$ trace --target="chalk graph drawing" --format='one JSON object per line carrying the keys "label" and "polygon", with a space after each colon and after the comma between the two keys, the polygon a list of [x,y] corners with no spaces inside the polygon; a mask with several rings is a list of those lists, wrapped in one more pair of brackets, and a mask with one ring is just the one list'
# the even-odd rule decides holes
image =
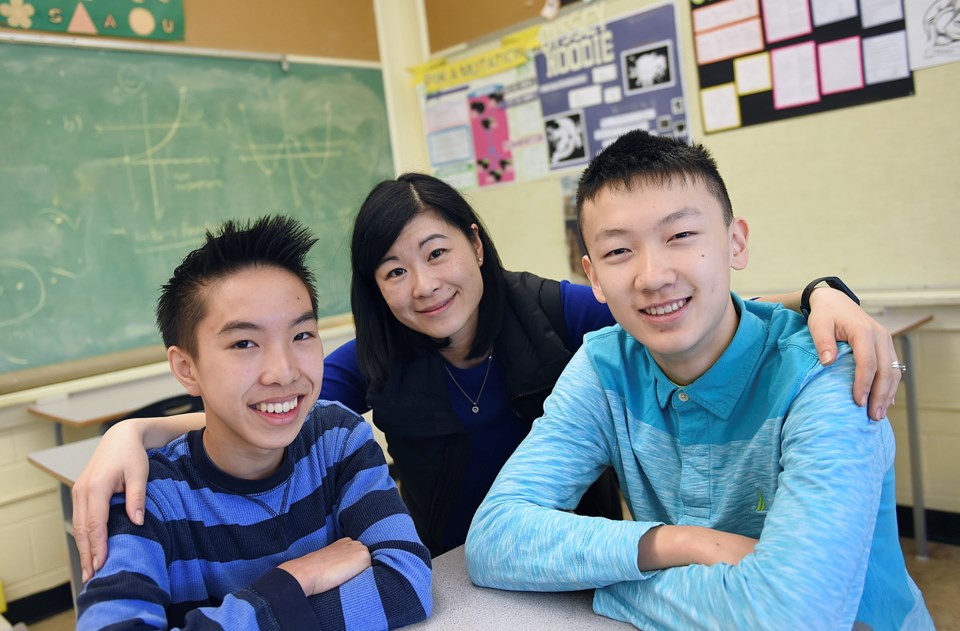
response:
{"label": "chalk graph drawing", "polygon": [[379,74],[369,69],[333,70],[304,65],[283,70],[265,63],[150,57],[148,64],[136,53],[67,55],[39,47],[20,51],[29,64],[0,54],[0,189],[0,374],[159,344],[153,314],[156,292],[185,253],[203,242],[204,233],[227,219],[250,218],[269,213],[287,213],[314,227],[321,241],[310,262],[318,272],[318,307],[323,316],[349,311],[348,258],[343,241],[360,201],[373,184],[393,173]]}
{"label": "chalk graph drawing", "polygon": [[280,141],[256,142],[253,136],[255,126],[249,118],[248,108],[243,103],[238,106],[244,122],[243,129],[247,142],[236,147],[240,151],[239,160],[243,163],[254,163],[264,176],[271,178],[281,170],[285,172],[295,206],[299,208],[304,204],[294,167],[299,164],[307,178],[315,181],[321,179],[325,174],[329,160],[340,156],[341,152],[337,147],[345,143],[331,139],[333,118],[331,104],[327,100],[322,103],[325,137],[318,141],[295,134],[290,128],[285,100],[280,96],[275,102],[280,128]]}
{"label": "chalk graph drawing", "polygon": [[126,183],[130,190],[133,204],[138,208],[141,199],[136,190],[134,168],[144,168],[149,178],[149,199],[152,204],[153,217],[158,220],[163,219],[166,211],[161,199],[158,178],[161,172],[171,167],[209,164],[217,159],[209,156],[162,158],[159,153],[167,147],[182,130],[201,125],[198,121],[188,122],[184,120],[184,109],[186,98],[186,89],[182,87],[178,91],[178,106],[174,120],[167,122],[151,122],[150,99],[146,94],[140,94],[139,99],[141,118],[139,122],[128,124],[113,124],[97,123],[94,127],[97,134],[114,134],[119,133],[142,139],[144,147],[142,151],[104,160],[107,165],[122,165],[126,172]]}
{"label": "chalk graph drawing", "polygon": [[[312,201],[304,190],[306,182],[317,183],[325,177],[331,162],[341,157],[345,145],[351,142],[343,132],[334,137],[337,126],[331,100],[320,93],[309,103],[297,102],[293,113],[285,93],[255,65],[246,77],[249,82],[248,98],[222,107],[204,108],[193,95],[200,85],[179,85],[176,89],[176,107],[171,116],[156,111],[170,112],[169,102],[158,108],[150,102],[155,95],[145,92],[146,83],[135,68],[124,67],[118,71],[116,91],[137,97],[135,119],[124,122],[99,122],[94,125],[96,134],[121,136],[123,146],[133,149],[102,161],[102,165],[123,168],[124,184],[129,193],[132,213],[148,210],[157,222],[167,218],[169,197],[199,196],[221,190],[237,177],[260,177],[270,199],[281,200],[286,211],[303,208]],[[206,226],[202,224],[181,229],[181,238],[155,235],[141,239],[151,242],[140,246],[138,253],[185,249],[197,243]],[[216,145],[228,144],[237,164],[255,167],[255,172],[237,169],[236,165],[222,165],[223,158],[207,151],[211,137],[216,137]],[[303,120],[311,121],[307,129]],[[210,84],[201,88],[210,91]]]}

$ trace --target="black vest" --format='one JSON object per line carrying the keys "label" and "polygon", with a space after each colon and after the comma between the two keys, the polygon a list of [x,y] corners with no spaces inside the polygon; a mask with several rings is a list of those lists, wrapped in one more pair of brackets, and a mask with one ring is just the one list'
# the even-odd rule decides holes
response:
{"label": "black vest", "polygon": [[[403,497],[422,540],[434,556],[446,551],[443,546],[447,518],[456,502],[468,459],[470,446],[468,436],[450,404],[443,361],[439,353],[430,351],[402,363],[398,361],[391,365],[387,382],[380,392],[368,392],[367,401],[373,411],[374,423],[386,436]],[[507,305],[494,353],[505,370],[511,407],[527,430],[542,413],[543,402],[572,356],[564,341],[568,337],[560,297],[560,283],[527,273],[505,272]],[[577,512],[600,515],[618,519],[622,517],[615,479],[608,470],[601,489],[591,488]]]}

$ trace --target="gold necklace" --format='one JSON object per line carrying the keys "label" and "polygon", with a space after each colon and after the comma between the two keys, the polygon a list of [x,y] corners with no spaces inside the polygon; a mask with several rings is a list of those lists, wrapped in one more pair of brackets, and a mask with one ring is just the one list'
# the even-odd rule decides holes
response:
{"label": "gold necklace", "polygon": [[469,402],[472,404],[471,411],[475,414],[479,413],[479,408],[478,404],[487,381],[492,363],[492,350],[487,359],[487,368],[479,391],[477,395],[476,399],[472,399],[454,377],[446,362],[443,363],[445,369],[448,375],[455,385]]}

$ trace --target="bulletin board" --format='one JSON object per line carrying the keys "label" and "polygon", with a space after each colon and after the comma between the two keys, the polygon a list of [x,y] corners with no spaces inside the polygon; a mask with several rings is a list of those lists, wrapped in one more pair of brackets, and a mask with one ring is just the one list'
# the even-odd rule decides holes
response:
{"label": "bulletin board", "polygon": [[494,49],[454,60],[425,64],[421,71],[422,106],[432,173],[461,188],[466,189],[534,180],[562,170],[581,169],[606,146],[628,130],[638,129],[687,139],[687,112],[678,46],[676,14],[673,4],[664,4],[625,14],[610,15],[599,5],[590,5],[566,16],[504,37]]}
{"label": "bulletin board", "polygon": [[[602,149],[627,131],[640,128],[654,133],[687,139],[687,127],[683,80],[679,59],[676,17],[673,4],[665,4],[606,20],[598,20],[595,27],[586,20],[578,30],[566,31],[549,24],[541,28],[539,36],[541,47],[535,58],[550,170],[556,170],[572,166],[582,167]],[[595,55],[600,63],[588,66],[576,63],[589,55]]]}
{"label": "bulletin board", "polygon": [[691,0],[693,38],[699,82],[699,93],[704,131],[710,133],[914,94],[914,83],[909,64],[902,0],[709,0]]}

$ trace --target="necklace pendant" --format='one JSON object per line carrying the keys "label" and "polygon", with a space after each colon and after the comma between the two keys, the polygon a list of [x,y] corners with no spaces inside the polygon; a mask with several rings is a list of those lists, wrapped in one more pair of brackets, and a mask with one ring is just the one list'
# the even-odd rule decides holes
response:
{"label": "necklace pendant", "polygon": [[471,409],[474,414],[477,414],[479,411],[479,406],[477,405],[473,405]]}

